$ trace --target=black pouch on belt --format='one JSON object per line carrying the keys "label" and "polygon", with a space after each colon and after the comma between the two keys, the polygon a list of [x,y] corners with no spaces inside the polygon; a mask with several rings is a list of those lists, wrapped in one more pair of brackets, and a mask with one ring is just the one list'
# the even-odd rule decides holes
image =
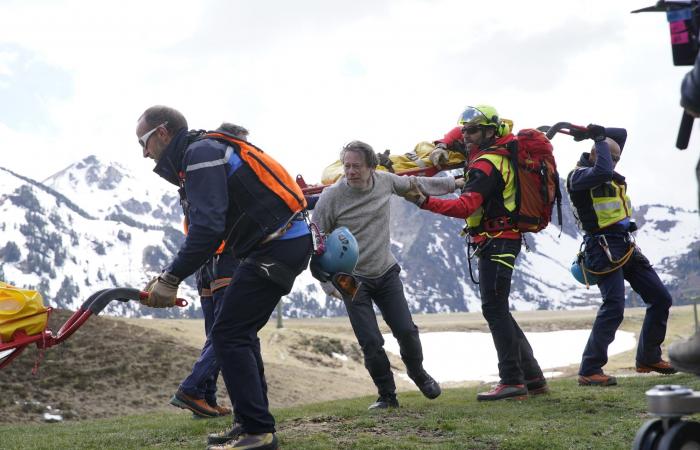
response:
{"label": "black pouch on belt", "polygon": [[267,257],[249,257],[243,260],[242,264],[252,266],[261,277],[268,279],[284,289],[285,295],[290,292],[293,286],[297,273],[284,264],[274,259]]}

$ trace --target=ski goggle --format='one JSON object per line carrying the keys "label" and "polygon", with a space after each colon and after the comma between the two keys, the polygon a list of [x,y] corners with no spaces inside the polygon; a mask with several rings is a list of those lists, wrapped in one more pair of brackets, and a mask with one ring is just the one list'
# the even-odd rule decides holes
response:
{"label": "ski goggle", "polygon": [[155,131],[159,128],[167,125],[168,123],[167,121],[157,126],[143,135],[138,139],[140,145],[145,149],[147,145],[148,141],[148,140]]}
{"label": "ski goggle", "polygon": [[359,289],[361,282],[357,281],[357,279],[351,275],[343,272],[338,272],[332,276],[331,281],[333,285],[340,293],[344,298],[348,298],[353,299]]}
{"label": "ski goggle", "polygon": [[464,111],[460,117],[458,122],[460,125],[481,124],[485,124],[490,122],[489,120],[482,112],[475,108],[469,107]]}
{"label": "ski goggle", "polygon": [[478,126],[466,126],[461,129],[462,133],[472,134],[476,134],[481,128]]}

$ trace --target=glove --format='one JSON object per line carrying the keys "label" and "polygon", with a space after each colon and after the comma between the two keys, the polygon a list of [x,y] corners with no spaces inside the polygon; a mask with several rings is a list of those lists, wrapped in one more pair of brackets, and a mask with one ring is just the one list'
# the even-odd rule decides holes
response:
{"label": "glove", "polygon": [[410,189],[403,194],[404,199],[413,203],[419,207],[421,207],[427,198],[425,194],[421,191],[415,178],[416,177],[410,177]]}
{"label": "glove", "polygon": [[449,154],[447,150],[442,146],[438,145],[429,155],[429,159],[434,166],[439,168],[443,165],[447,164],[449,160]]}
{"label": "glove", "polygon": [[395,173],[395,171],[393,167],[393,163],[389,157],[390,153],[390,152],[389,148],[382,153],[376,153],[377,156],[379,161],[379,165],[384,167],[391,173]]}
{"label": "glove", "polygon": [[572,136],[573,136],[574,141],[579,142],[589,138],[589,136],[587,130],[573,129],[573,127],[570,131]]}
{"label": "glove", "polygon": [[315,257],[312,257],[309,267],[311,271],[312,276],[322,283],[329,282],[330,278],[331,278],[331,274],[323,270],[315,259]]}
{"label": "glove", "polygon": [[321,286],[324,292],[329,296],[337,298],[341,300],[342,300],[342,296],[340,293],[330,281],[326,281],[328,282],[323,282],[322,281]]}
{"label": "glove", "polygon": [[603,126],[592,124],[587,125],[587,131],[588,137],[596,142],[600,142],[605,140],[606,136],[605,129]]}
{"label": "glove", "polygon": [[149,297],[141,301],[141,303],[147,306],[158,308],[173,307],[176,303],[179,280],[175,276],[164,271],[160,276],[152,278],[143,290],[149,293]]}

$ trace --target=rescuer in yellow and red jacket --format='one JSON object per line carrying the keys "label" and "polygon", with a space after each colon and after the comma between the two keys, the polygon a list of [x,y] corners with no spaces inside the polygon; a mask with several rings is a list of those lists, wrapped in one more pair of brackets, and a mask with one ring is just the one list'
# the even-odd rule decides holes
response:
{"label": "rescuer in yellow and red jacket", "polygon": [[459,121],[469,157],[469,161],[465,170],[466,182],[461,195],[455,199],[448,199],[425,196],[416,186],[411,200],[423,209],[451,217],[466,219],[470,236],[470,244],[478,255],[479,281],[483,314],[488,323],[497,352],[500,381],[492,390],[478,394],[477,400],[497,400],[514,397],[521,398],[548,391],[548,386],[527,339],[510,312],[509,297],[512,273],[521,244],[521,233],[505,225],[508,212],[514,210],[516,188],[513,169],[508,157],[495,153],[515,138],[510,132],[508,124],[500,120],[494,107],[486,105],[479,105],[474,107],[468,107],[462,114]]}

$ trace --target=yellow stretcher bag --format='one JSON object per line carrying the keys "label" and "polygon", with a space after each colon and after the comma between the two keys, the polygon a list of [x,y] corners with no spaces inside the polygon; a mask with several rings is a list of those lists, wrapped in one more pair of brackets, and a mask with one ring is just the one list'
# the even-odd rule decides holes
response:
{"label": "yellow stretcher bag", "polygon": [[[434,144],[430,142],[420,142],[415,147],[413,151],[408,153],[397,155],[390,155],[387,157],[391,160],[394,171],[398,174],[405,171],[421,168],[432,167],[433,165],[429,158],[430,154],[435,148]],[[325,185],[331,184],[338,180],[343,174],[343,168],[342,163],[338,160],[325,168],[322,174],[321,183]],[[449,165],[458,164],[464,162],[464,157],[460,154],[456,152],[449,152]],[[379,165],[376,170],[387,171],[386,167]]]}
{"label": "yellow stretcher bag", "polygon": [[11,341],[13,335],[18,331],[23,331],[28,335],[35,335],[43,332],[47,326],[48,314],[48,309],[44,306],[42,296],[36,291],[21,289],[0,281],[0,343]]}

